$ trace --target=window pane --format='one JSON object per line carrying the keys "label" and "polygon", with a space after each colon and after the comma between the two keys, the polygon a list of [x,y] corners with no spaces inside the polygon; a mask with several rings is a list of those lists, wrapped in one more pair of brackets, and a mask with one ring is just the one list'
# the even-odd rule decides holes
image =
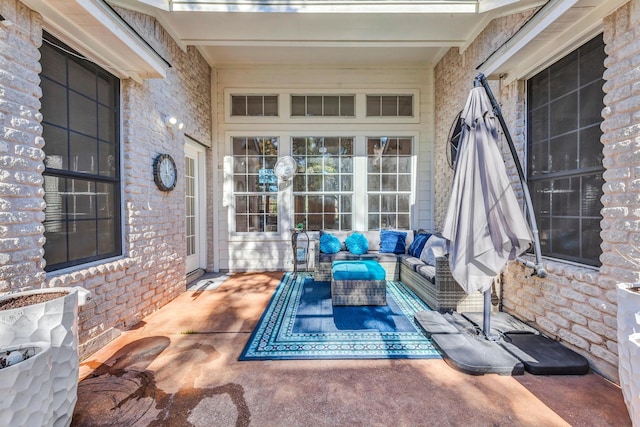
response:
{"label": "window pane", "polygon": [[291,102],[292,116],[305,116],[306,112],[305,105],[306,97],[302,96],[292,96],[291,98]]}
{"label": "window pane", "polygon": [[69,72],[69,87],[74,90],[92,99],[97,99],[96,90],[96,79],[95,72],[89,70],[72,60],[68,62]]}
{"label": "window pane", "polygon": [[578,57],[577,52],[573,52],[550,67],[550,92],[557,98],[577,89],[578,85],[578,63],[577,61]]}
{"label": "window pane", "polygon": [[322,116],[322,96],[307,96],[307,115],[312,116]]}
{"label": "window pane", "polygon": [[553,181],[553,190],[551,204],[552,202],[552,213],[554,216],[563,215],[561,216],[575,215],[579,213],[580,199],[580,182],[579,178],[571,178],[569,179],[558,179]]}
{"label": "window pane", "polygon": [[553,253],[567,256],[571,258],[576,258],[580,256],[580,220],[576,218],[554,218],[553,222],[552,239],[551,243]]}
{"label": "window pane", "polygon": [[413,116],[413,96],[398,96],[399,109],[398,107],[399,116],[403,116],[408,117]]}
{"label": "window pane", "polygon": [[603,97],[604,95],[602,88],[603,84],[601,80],[600,80],[587,86],[583,87],[580,91],[580,120],[579,125],[582,127],[591,125],[595,123],[600,123],[602,120],[602,111],[604,107]]}
{"label": "window pane", "polygon": [[98,140],[72,132],[70,134],[70,152],[73,153],[71,159],[70,170],[84,173],[97,174],[98,170],[98,159],[97,155],[98,149]]}
{"label": "window pane", "polygon": [[351,117],[355,116],[355,110],[354,106],[355,102],[354,100],[354,96],[340,96],[340,116],[344,116]]}
{"label": "window pane", "polygon": [[247,116],[264,116],[263,101],[263,96],[247,96]]}
{"label": "window pane", "polygon": [[398,96],[382,96],[382,116],[387,117],[392,117],[398,115]]}
{"label": "window pane", "polygon": [[586,219],[582,219],[582,247],[583,249],[582,258],[594,260],[593,264],[599,265],[599,257],[602,253],[601,245],[602,241],[600,234],[601,227],[600,220]]}
{"label": "window pane", "polygon": [[97,256],[97,249],[96,222],[92,221],[80,221],[69,222],[68,234],[69,244],[69,260],[71,261],[93,256]]}
{"label": "window pane", "polygon": [[324,116],[338,116],[340,111],[339,96],[324,96]]}
{"label": "window pane", "polygon": [[578,153],[578,147],[577,132],[573,132],[560,137],[550,140],[550,171],[554,172],[559,171],[565,171],[577,169]]}
{"label": "window pane", "polygon": [[45,123],[43,123],[43,137],[45,141],[45,159],[44,161],[47,168],[62,169],[68,169],[69,165],[68,158],[68,131]]}
{"label": "window pane", "polygon": [[99,122],[99,138],[106,141],[113,141],[115,137],[117,130],[115,127],[116,120],[114,114],[112,110],[103,106],[98,106]]}
{"label": "window pane", "polygon": [[550,104],[550,132],[551,136],[557,136],[569,131],[575,130],[577,127],[577,114],[578,100],[577,93],[573,93],[555,101]]}
{"label": "window pane", "polygon": [[42,95],[41,100],[41,112],[47,123],[53,124],[65,128],[68,126],[67,115],[67,108],[60,108],[61,105],[67,106],[67,92],[66,88],[45,78],[41,80]]}
{"label": "window pane", "polygon": [[114,224],[112,219],[97,220],[98,230],[97,236],[98,242],[98,255],[102,255],[112,253],[116,250],[116,237],[112,232]]}
{"label": "window pane", "polygon": [[92,137],[97,137],[97,107],[96,102],[73,92],[69,92],[69,127],[74,130],[85,134]]}
{"label": "window pane", "polygon": [[67,224],[63,221],[44,221],[45,232],[44,235],[46,239],[44,246],[44,250],[46,255],[46,260],[49,265],[54,265],[64,263],[68,261],[67,254]]}
{"label": "window pane", "polygon": [[247,105],[245,96],[232,96],[232,116],[247,116]]}
{"label": "window pane", "polygon": [[278,114],[278,97],[276,96],[265,96],[264,99],[264,115],[267,116],[277,116]]}
{"label": "window pane", "polygon": [[600,217],[603,206],[601,199],[603,191],[604,180],[601,173],[585,176],[582,179],[581,199],[582,203],[582,216]]}
{"label": "window pane", "polygon": [[367,117],[377,117],[381,116],[381,96],[373,96],[367,95]]}
{"label": "window pane", "polygon": [[602,37],[596,37],[583,46],[580,50],[580,85],[583,86],[589,83],[597,80],[601,80],[605,69],[604,63],[606,56],[604,50],[604,45]]}
{"label": "window pane", "polygon": [[[63,85],[67,85],[67,60],[65,56],[58,53],[58,51],[49,45],[47,40],[45,39],[40,49],[42,69],[42,75]],[[44,78],[42,82],[44,84]]]}
{"label": "window pane", "polygon": [[600,139],[602,132],[598,124],[589,128],[583,129],[579,132],[580,144],[580,162],[579,167],[586,168],[588,167],[601,166],[604,156],[602,150],[603,146]]}
{"label": "window pane", "polygon": [[528,81],[529,89],[528,88],[529,108],[532,110],[548,103],[549,101],[549,74],[548,70],[546,70],[533,77]]}

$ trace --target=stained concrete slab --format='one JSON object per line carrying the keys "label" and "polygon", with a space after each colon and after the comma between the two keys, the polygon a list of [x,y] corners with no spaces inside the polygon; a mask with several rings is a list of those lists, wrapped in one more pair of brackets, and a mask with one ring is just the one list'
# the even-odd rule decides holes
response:
{"label": "stained concrete slab", "polygon": [[235,274],[214,290],[188,291],[144,321],[138,328],[128,331],[82,363],[77,405],[71,425],[80,426],[132,425],[137,426],[462,426],[470,425],[505,426],[631,426],[619,387],[596,374],[574,377],[525,375],[514,377],[493,375],[471,376],[452,369],[442,360],[365,360],[237,361],[240,354],[282,274]]}

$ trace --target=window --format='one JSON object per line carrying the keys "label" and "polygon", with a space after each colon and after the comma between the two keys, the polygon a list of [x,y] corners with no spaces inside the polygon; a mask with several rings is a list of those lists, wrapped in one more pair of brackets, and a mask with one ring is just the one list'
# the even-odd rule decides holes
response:
{"label": "window", "polygon": [[306,117],[310,116],[329,117],[354,117],[355,95],[291,95],[291,115],[295,117]]}
{"label": "window", "polygon": [[231,111],[232,116],[278,116],[278,95],[231,95],[232,102]]}
{"label": "window", "polygon": [[44,42],[40,50],[42,70],[41,77],[42,98],[41,103],[45,158],[44,184],[46,205],[44,222],[46,242],[44,246],[47,272],[121,254],[119,131],[119,80],[96,65],[82,59],[59,41],[45,33]]}
{"label": "window", "polygon": [[274,167],[278,157],[278,137],[234,137],[232,141],[233,163],[233,178],[235,206],[235,226],[236,232],[278,232],[278,207],[277,203],[278,189],[278,180],[274,173]]}
{"label": "window", "polygon": [[528,100],[528,182],[532,198],[541,239],[541,248],[543,255],[598,266],[601,249],[600,227],[603,189],[603,148],[600,142],[603,102],[604,45],[602,36],[598,36],[529,80],[527,84]]}
{"label": "window", "polygon": [[366,95],[367,103],[366,107],[367,111],[367,117],[413,117],[413,95]]}
{"label": "window", "polygon": [[412,171],[412,138],[385,137],[367,138],[367,186],[368,208],[368,230],[373,230],[390,227],[405,229],[410,229],[410,210]]}
{"label": "window", "polygon": [[353,168],[353,137],[303,137],[292,139],[292,148],[293,154],[298,166],[298,173],[293,179],[294,203],[294,220],[296,225],[301,224],[309,230],[350,230],[352,226]]}

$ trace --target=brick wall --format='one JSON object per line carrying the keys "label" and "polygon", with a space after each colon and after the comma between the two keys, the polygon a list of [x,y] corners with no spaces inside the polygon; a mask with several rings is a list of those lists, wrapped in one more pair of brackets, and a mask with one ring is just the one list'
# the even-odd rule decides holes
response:
{"label": "brick wall", "polygon": [[[544,259],[544,266],[549,274],[547,278],[530,277],[532,272],[513,262],[505,270],[502,277],[503,309],[532,324],[588,358],[593,368],[612,380],[617,380],[616,304],[616,282],[640,280],[640,200],[639,191],[640,164],[637,147],[640,140],[640,74],[637,69],[640,58],[640,0],[632,0],[604,20],[604,38],[606,46],[605,101],[603,132],[605,179],[602,230],[603,244],[602,267],[598,269]],[[452,175],[443,159],[446,133],[456,111],[463,107],[477,66],[494,50],[496,36],[499,44],[522,24],[528,17],[519,15],[499,19],[493,22],[463,54],[452,49],[436,67],[436,199],[436,219],[438,227],[442,226],[446,212]],[[524,82],[518,81],[507,86],[492,82],[492,89],[500,103],[518,152],[522,157],[525,141],[525,99]],[[517,184],[517,176],[505,143],[503,153],[513,181]]]}
{"label": "brick wall", "polygon": [[[93,299],[79,312],[80,354],[85,356],[97,350],[120,333],[174,298],[185,289],[185,253],[184,190],[180,179],[184,166],[184,133],[208,146],[211,141],[211,69],[195,48],[181,49],[153,18],[124,10],[117,10],[172,66],[164,79],[150,79],[140,83],[130,80],[122,80],[122,151],[123,257],[44,275],[42,258],[44,206],[42,185],[43,157],[39,111],[40,103],[38,48],[42,42],[41,18],[18,2],[1,2],[0,13],[17,24],[0,31],[2,67],[0,86],[10,89],[1,92],[0,106],[3,134],[0,144],[0,247],[0,292],[32,288],[63,286],[81,286],[91,291]],[[175,190],[169,193],[160,192],[153,183],[152,162],[159,153],[170,153],[176,161],[179,181]],[[183,131],[171,131],[163,124],[166,115],[174,115],[185,124]]]}

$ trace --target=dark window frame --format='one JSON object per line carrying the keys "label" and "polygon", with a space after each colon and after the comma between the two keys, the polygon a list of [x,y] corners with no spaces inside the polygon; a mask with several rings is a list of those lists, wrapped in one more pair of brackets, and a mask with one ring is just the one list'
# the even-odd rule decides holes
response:
{"label": "dark window frame", "polygon": [[[102,68],[86,59],[59,40],[45,32],[43,36],[43,48],[51,49],[50,54],[57,55],[56,59],[61,61],[50,65],[45,62],[53,57],[43,57],[41,78],[43,90],[43,136],[45,140],[45,168],[43,175],[45,182],[45,200],[52,198],[60,201],[60,212],[54,214],[55,220],[47,218],[47,207],[45,207],[45,261],[49,250],[56,262],[47,262],[45,272],[54,271],[122,255],[122,243],[120,155],[121,148],[120,125],[120,80]],[[87,105],[96,105],[95,134],[86,133],[83,128],[87,123],[71,124],[70,101],[72,97]],[[94,157],[90,157],[95,169],[88,172],[73,166],[71,160],[73,152],[74,138],[84,143],[95,144]],[[71,248],[74,244],[68,230],[80,230],[84,225],[94,230],[85,236],[95,238],[95,244],[91,253],[84,256],[71,254]],[[57,108],[65,108],[66,124],[48,117],[47,85],[65,93],[65,99],[52,101]],[[58,144],[58,148],[67,146],[57,162],[49,161],[46,144],[51,144],[51,151],[55,153],[53,145]],[[70,79],[70,66],[82,73],[93,76],[95,80]],[[101,247],[100,234],[101,230],[113,237],[107,248]],[[82,91],[81,83],[95,83],[93,97]],[[89,206],[86,213],[68,209],[71,204]],[[69,191],[72,183],[75,190],[75,184],[86,183],[87,191]],[[52,229],[64,229],[55,237],[50,233]],[[100,187],[113,189],[111,193],[100,193]],[[106,223],[111,223],[105,231],[102,226]],[[65,67],[56,67],[62,63]]]}
{"label": "dark window frame", "polygon": [[600,228],[603,189],[603,147],[600,141],[604,92],[602,91],[605,53],[602,35],[599,35],[539,73],[527,80],[527,158],[528,184],[532,196],[536,219],[541,238],[542,255],[592,266],[600,266],[601,245]]}

